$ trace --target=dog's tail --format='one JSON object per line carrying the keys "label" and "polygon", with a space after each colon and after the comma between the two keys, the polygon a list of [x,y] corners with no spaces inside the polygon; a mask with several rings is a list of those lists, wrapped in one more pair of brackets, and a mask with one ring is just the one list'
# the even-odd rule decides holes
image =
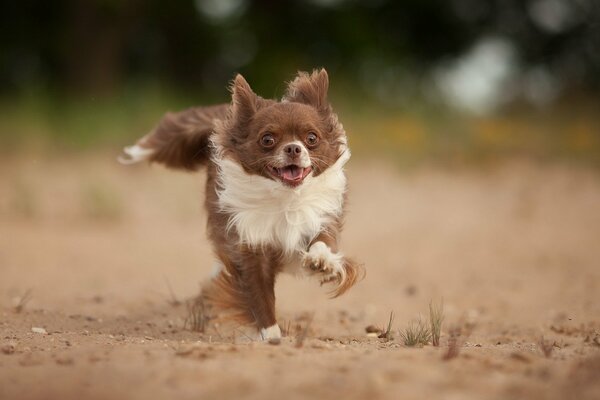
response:
{"label": "dog's tail", "polygon": [[215,120],[226,118],[229,104],[223,104],[209,107],[197,107],[174,113],[168,113],[162,118],[157,127],[136,142],[133,146],[125,147],[123,153],[118,159],[122,164],[132,164],[146,160],[163,164],[167,167],[192,171],[196,170],[200,167],[207,164],[210,156],[210,143],[209,138],[213,131]]}

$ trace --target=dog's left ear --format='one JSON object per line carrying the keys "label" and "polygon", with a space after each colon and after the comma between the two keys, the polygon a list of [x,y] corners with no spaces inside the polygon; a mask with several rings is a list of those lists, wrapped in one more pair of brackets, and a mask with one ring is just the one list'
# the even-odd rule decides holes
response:
{"label": "dog's left ear", "polygon": [[241,123],[245,123],[252,119],[257,110],[260,97],[254,93],[249,85],[242,75],[238,74],[232,83],[230,88],[232,95],[232,101],[233,113],[236,120]]}
{"label": "dog's left ear", "polygon": [[329,110],[329,105],[327,98],[329,83],[328,75],[326,70],[323,68],[319,70],[314,70],[310,75],[305,72],[299,72],[297,77],[293,81],[289,83],[287,90],[283,98],[284,101],[297,102],[313,106],[320,111],[325,111]]}

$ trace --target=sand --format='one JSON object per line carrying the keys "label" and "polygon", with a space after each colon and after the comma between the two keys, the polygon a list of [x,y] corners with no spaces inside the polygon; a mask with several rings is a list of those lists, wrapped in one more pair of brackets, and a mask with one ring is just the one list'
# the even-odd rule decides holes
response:
{"label": "sand", "polygon": [[[345,252],[364,262],[368,277],[341,298],[330,300],[318,282],[283,276],[277,283],[278,319],[287,336],[278,344],[251,342],[235,327],[202,334],[183,327],[188,312],[184,302],[194,297],[212,269],[211,251],[204,234],[205,217],[201,205],[204,178],[148,166],[120,167],[110,156],[90,154],[58,158],[34,156],[7,157],[0,161],[0,399],[180,399],[275,398],[413,399],[600,398],[600,183],[598,171],[561,164],[538,164],[514,160],[483,169],[427,167],[403,170],[382,162],[352,160],[349,167],[350,205],[342,246]],[[441,346],[406,347],[398,332],[419,316],[426,320],[430,300],[445,304]],[[390,339],[367,336],[365,327],[386,325],[391,311],[395,316]],[[445,361],[451,330],[462,327],[457,356]]]}

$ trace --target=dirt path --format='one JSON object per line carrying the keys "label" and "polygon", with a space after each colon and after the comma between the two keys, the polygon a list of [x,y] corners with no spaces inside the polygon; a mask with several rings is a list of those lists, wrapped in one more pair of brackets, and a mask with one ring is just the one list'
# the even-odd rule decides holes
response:
{"label": "dirt path", "polygon": [[[53,160],[25,157],[0,164],[0,399],[201,398],[344,398],[348,399],[499,398],[600,398],[600,179],[596,173],[562,166],[535,167],[525,163],[511,163],[483,172],[430,169],[402,172],[385,165],[354,161],[350,170],[351,202],[343,248],[366,264],[368,277],[342,299],[328,300],[316,282],[283,277],[277,285],[279,321],[290,332],[280,345],[247,342],[244,336],[230,331],[203,336],[183,328],[186,306],[171,304],[167,280],[178,301],[192,297],[212,269],[210,250],[204,238],[205,219],[200,205],[202,178],[145,167],[123,169],[99,156],[82,159]],[[420,314],[426,316],[429,301],[443,298],[446,308],[441,347],[405,348],[397,332]],[[471,326],[471,336],[461,337],[458,357],[444,362],[451,326]],[[366,325],[385,325],[391,310],[395,312],[394,341],[365,336]],[[15,307],[28,290],[31,298],[18,313]],[[546,358],[539,344],[542,335],[552,350]],[[296,348],[297,336],[309,325],[302,348]],[[42,327],[48,334],[31,331]]]}

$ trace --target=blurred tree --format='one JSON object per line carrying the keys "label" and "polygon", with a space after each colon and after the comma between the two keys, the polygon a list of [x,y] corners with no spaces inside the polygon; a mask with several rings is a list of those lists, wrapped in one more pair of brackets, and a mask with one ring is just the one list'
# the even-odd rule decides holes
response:
{"label": "blurred tree", "polygon": [[136,25],[138,16],[135,12],[139,2],[132,0],[125,1],[111,0],[91,0],[81,1],[73,0],[68,3],[65,11],[68,15],[64,29],[64,39],[65,81],[70,88],[80,91],[99,93],[111,92],[117,85],[121,77],[125,55],[125,44],[131,28]]}
{"label": "blurred tree", "polygon": [[33,85],[40,85],[95,94],[108,93],[125,81],[161,79],[186,89],[192,87],[222,91],[223,84],[238,70],[251,75],[259,90],[270,88],[273,82],[289,79],[293,71],[325,65],[339,76],[368,85],[373,73],[387,74],[410,85],[411,80],[427,79],[432,70],[449,60],[458,58],[483,38],[500,37],[512,45],[524,74],[530,73],[533,79],[548,79],[563,91],[579,89],[597,93],[600,86],[600,4],[594,0],[310,0],[189,0],[183,1],[56,0],[52,2],[36,0],[3,3],[0,15],[0,86],[3,92],[15,92]]}

